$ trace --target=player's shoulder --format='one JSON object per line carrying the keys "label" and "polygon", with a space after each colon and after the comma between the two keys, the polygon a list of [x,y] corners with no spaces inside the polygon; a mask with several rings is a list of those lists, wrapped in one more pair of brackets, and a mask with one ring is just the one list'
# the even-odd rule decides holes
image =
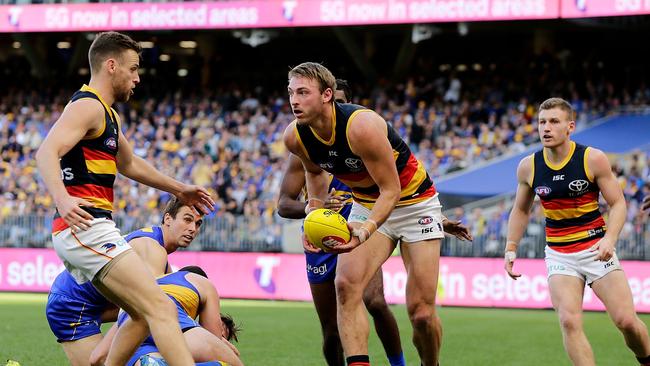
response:
{"label": "player's shoulder", "polygon": [[297,123],[296,119],[290,123],[286,127],[283,135],[283,139],[285,143],[290,150],[294,147],[297,142],[296,133]]}
{"label": "player's shoulder", "polygon": [[100,101],[96,99],[88,97],[85,97],[69,102],[64,109],[64,111],[71,112],[86,114],[103,114],[105,111],[104,107]]}
{"label": "player's shoulder", "polygon": [[523,180],[528,181],[534,168],[534,153],[530,153],[532,154],[527,155],[520,160],[517,169],[517,175],[519,178],[519,180]]}
{"label": "player's shoulder", "polygon": [[606,153],[599,149],[592,147],[587,147],[585,150],[585,155],[584,159],[586,163],[587,173],[590,177],[593,174],[598,176],[604,173],[611,173],[611,165],[608,157]]}

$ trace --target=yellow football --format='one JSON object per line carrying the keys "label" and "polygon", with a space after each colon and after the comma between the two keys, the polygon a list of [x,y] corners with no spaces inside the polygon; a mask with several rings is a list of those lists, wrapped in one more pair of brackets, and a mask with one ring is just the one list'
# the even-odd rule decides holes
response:
{"label": "yellow football", "polygon": [[316,209],[308,214],[304,221],[304,233],[308,241],[314,245],[326,251],[338,245],[347,243],[350,239],[350,232],[348,228],[346,219],[341,215],[333,210],[325,209]]}

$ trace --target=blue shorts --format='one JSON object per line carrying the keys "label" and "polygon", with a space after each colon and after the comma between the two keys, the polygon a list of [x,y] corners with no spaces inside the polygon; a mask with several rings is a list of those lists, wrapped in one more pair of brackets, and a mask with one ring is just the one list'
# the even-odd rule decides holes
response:
{"label": "blue shorts", "polygon": [[331,281],[335,278],[337,261],[337,254],[325,253],[321,252],[317,253],[310,253],[306,252],[306,270],[309,284],[318,284]]}
{"label": "blue shorts", "polygon": [[59,294],[52,293],[49,294],[46,306],[46,317],[52,331],[57,338],[57,342],[73,341],[85,338],[100,333],[101,317],[104,307],[100,307]]}

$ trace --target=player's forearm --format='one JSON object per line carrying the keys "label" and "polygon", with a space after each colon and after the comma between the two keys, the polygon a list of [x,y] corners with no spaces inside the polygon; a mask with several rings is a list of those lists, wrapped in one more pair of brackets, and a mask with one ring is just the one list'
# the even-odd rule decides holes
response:
{"label": "player's forearm", "polygon": [[627,211],[626,204],[624,199],[620,199],[612,205],[610,207],[609,212],[609,216],[607,224],[607,230],[605,236],[609,239],[614,243],[618,240],[619,235],[624,225],[626,219]]}
{"label": "player's forearm", "polygon": [[65,188],[61,178],[61,167],[59,157],[54,152],[45,150],[41,148],[38,151],[35,157],[38,171],[48,191],[52,197],[55,203],[67,198],[69,195]]}
{"label": "player's forearm", "polygon": [[506,250],[516,250],[516,247],[522,239],[528,224],[530,214],[515,207],[511,211],[508,223]]}
{"label": "player's forearm", "polygon": [[373,220],[378,225],[376,226],[381,226],[387,219],[399,201],[400,191],[394,190],[389,190],[385,189],[380,191],[381,192],[370,213],[369,218]]}
{"label": "player's forearm", "polygon": [[129,165],[119,166],[119,172],[127,177],[145,185],[177,195],[182,189],[182,183],[170,177],[163,174],[145,160],[135,155]]}
{"label": "player's forearm", "polygon": [[306,182],[308,201],[307,206],[317,208],[323,207],[328,195],[328,188],[329,182],[326,171],[322,171],[319,173],[306,172]]}
{"label": "player's forearm", "polygon": [[301,219],[306,216],[305,211],[305,207],[306,203],[304,202],[289,198],[290,197],[281,197],[278,202],[278,213],[280,217],[291,219]]}

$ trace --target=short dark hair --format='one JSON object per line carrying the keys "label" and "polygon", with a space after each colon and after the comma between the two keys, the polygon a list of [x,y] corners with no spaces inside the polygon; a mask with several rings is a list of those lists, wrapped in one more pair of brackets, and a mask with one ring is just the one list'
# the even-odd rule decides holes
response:
{"label": "short dark hair", "polygon": [[181,271],[189,272],[208,278],[207,274],[206,273],[201,267],[194,265],[189,265],[179,269],[179,273]]}
{"label": "short dark hair", "polygon": [[539,105],[539,110],[548,110],[558,108],[566,112],[570,121],[575,120],[575,113],[573,108],[571,104],[567,101],[561,98],[553,97],[546,100]]}
{"label": "short dark hair", "polygon": [[352,92],[349,84],[347,80],[341,79],[336,79],[336,90],[338,90],[343,91],[346,101],[346,102],[350,102],[352,97]]}
{"label": "short dark hair", "polygon": [[223,313],[219,315],[221,315],[221,319],[226,328],[228,332],[226,339],[229,341],[231,340],[238,341],[237,333],[241,331],[241,327],[237,324],[234,321],[232,317],[228,314],[223,314]]}
{"label": "short dark hair", "polygon": [[119,57],[125,50],[132,50],[141,55],[142,47],[129,36],[118,32],[104,32],[99,34],[98,33],[90,47],[88,54],[91,71],[97,72],[102,62],[111,57]]}
{"label": "short dark hair", "polygon": [[164,222],[165,214],[169,214],[171,217],[175,219],[178,212],[182,206],[184,206],[176,196],[172,196],[170,200],[167,203],[163,212],[163,213],[161,221],[164,225]]}

